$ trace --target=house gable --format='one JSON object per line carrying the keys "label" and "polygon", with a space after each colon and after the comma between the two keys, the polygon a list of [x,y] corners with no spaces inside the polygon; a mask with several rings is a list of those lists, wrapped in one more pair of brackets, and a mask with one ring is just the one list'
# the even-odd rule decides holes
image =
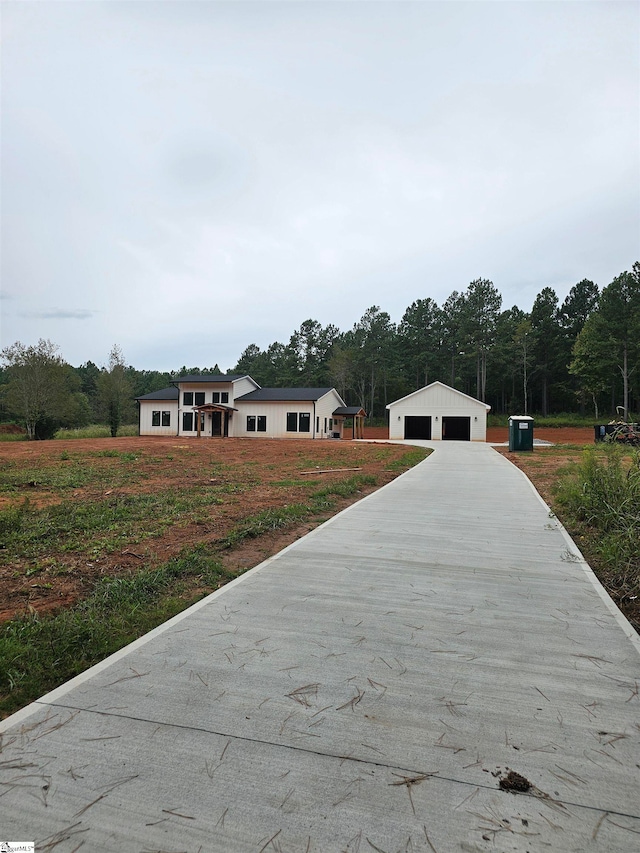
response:
{"label": "house gable", "polygon": [[477,399],[439,381],[435,381],[387,405],[386,407],[389,411],[394,407],[401,404],[406,405],[420,405],[427,401],[449,402],[457,407],[473,404],[483,408],[486,412],[490,411],[491,406]]}
{"label": "house gable", "polygon": [[487,414],[491,406],[441,382],[437,381],[387,405],[389,412],[389,437],[393,440],[406,439],[486,441]]}

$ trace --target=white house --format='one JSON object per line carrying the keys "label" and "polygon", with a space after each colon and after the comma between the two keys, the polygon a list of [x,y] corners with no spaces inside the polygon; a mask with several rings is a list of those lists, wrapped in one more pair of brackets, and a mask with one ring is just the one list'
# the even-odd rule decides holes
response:
{"label": "white house", "polygon": [[193,375],[182,377],[169,387],[137,398],[139,406],[139,435],[160,435],[265,438],[341,438],[345,417],[353,417],[361,423],[364,411],[347,409],[344,401],[334,388],[261,388],[250,376],[230,375]]}
{"label": "white house", "polygon": [[487,414],[490,410],[490,406],[441,382],[437,381],[387,405],[389,412],[389,439],[420,439],[443,440],[486,441]]}

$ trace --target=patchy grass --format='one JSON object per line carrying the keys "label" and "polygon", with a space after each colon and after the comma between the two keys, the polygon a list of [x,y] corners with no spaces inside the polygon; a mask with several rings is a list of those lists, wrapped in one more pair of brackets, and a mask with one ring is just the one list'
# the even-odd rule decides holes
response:
{"label": "patchy grass", "polygon": [[4,515],[7,519],[1,544],[7,557],[37,557],[54,549],[60,552],[83,551],[95,558],[99,553],[113,551],[130,543],[161,535],[169,526],[179,523],[183,525],[198,517],[200,509],[222,503],[221,499],[211,491],[192,492],[189,488],[137,495],[116,495],[103,500],[88,502],[66,501],[40,509],[34,509],[27,503],[0,511],[0,531]]}
{"label": "patchy grass", "polygon": [[[415,458],[407,447],[297,441],[201,441],[176,438],[152,439],[139,437],[78,442],[32,442],[5,447],[0,468],[0,619],[6,620],[0,630],[0,715],[4,715],[56,686],[152,628],[200,597],[284,546],[360,496],[385,483],[426,454],[420,450]],[[331,469],[323,476],[300,477],[300,469]],[[359,466],[359,471],[338,471]]]}
{"label": "patchy grass", "polygon": [[[345,498],[361,491],[364,486],[372,486],[376,484],[376,477],[369,475],[356,475],[347,479],[329,484],[311,493],[309,503],[298,503],[278,508],[270,509],[244,519],[229,532],[219,543],[221,548],[226,549],[234,547],[247,538],[255,538],[265,533],[296,524],[335,507],[334,497]],[[306,486],[312,485],[306,482]]]}
{"label": "patchy grass", "polygon": [[224,570],[218,561],[202,546],[195,546],[152,571],[143,571],[131,577],[105,578],[97,584],[92,595],[76,606],[49,617],[32,616],[13,620],[0,627],[0,716],[5,716],[78,674],[178,613],[186,607],[230,580],[236,575]]}

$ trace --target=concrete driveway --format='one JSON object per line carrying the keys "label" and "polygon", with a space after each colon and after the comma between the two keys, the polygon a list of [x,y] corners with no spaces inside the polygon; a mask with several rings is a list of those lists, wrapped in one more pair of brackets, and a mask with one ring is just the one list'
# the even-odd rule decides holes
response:
{"label": "concrete driveway", "polygon": [[264,853],[511,851],[640,851],[640,658],[638,638],[602,589],[576,548],[522,473],[487,445],[438,442],[436,451],[424,462],[191,609],[1,724],[0,825],[3,838],[37,841],[36,850],[59,853],[245,851]]}

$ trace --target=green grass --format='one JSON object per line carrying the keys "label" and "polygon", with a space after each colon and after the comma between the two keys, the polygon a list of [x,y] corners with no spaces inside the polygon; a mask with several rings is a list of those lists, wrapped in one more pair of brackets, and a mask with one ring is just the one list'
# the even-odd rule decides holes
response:
{"label": "green grass", "polygon": [[307,518],[311,515],[312,509],[306,504],[293,504],[283,507],[271,508],[244,519],[230,530],[225,536],[218,540],[218,546],[223,549],[230,549],[236,546],[246,539],[256,538],[266,533],[289,526]]}
{"label": "green grass", "polygon": [[[104,425],[90,425],[82,428],[70,429],[60,428],[54,436],[54,440],[69,439],[84,439],[107,438],[111,437],[110,427]],[[123,425],[118,430],[117,437],[130,437],[138,435],[138,425]]]}
{"label": "green grass", "polygon": [[410,468],[416,465],[430,455],[432,449],[412,448],[400,457],[392,461],[387,465],[386,470],[397,473],[404,469]]}
{"label": "green grass", "polygon": [[[569,427],[578,428],[588,428],[592,429],[595,424],[600,423],[606,424],[611,420],[611,416],[606,413],[600,415],[597,420],[593,414],[584,415],[580,415],[576,413],[561,413],[544,416],[534,413],[530,413],[534,420],[534,426],[553,428]],[[507,427],[509,415],[489,414],[487,424],[490,427],[502,426]],[[638,416],[629,414],[630,422],[635,422]],[[522,412],[514,412],[511,414],[522,414]]]}
{"label": "green grass", "polygon": [[635,602],[640,594],[640,454],[636,451],[628,452],[614,445],[601,445],[583,451],[580,461],[562,472],[556,488],[556,498],[564,523],[576,534],[582,548],[609,592],[623,610],[625,604]]}
{"label": "green grass", "polygon": [[104,579],[97,584],[92,595],[74,608],[63,610],[53,616],[15,619],[0,627],[0,717],[9,714],[88,668],[173,616],[198,599],[233,578],[236,574],[225,571],[204,546],[195,546],[154,570],[141,572],[132,577]]}
{"label": "green grass", "polygon": [[[58,490],[62,491],[79,488],[87,485],[100,479],[103,473],[80,461],[73,460],[69,466],[55,467],[23,467],[23,465],[11,462],[7,463],[0,468],[0,492],[10,492],[23,491],[26,487],[36,488],[40,490]],[[69,461],[66,457],[63,461]]]}

